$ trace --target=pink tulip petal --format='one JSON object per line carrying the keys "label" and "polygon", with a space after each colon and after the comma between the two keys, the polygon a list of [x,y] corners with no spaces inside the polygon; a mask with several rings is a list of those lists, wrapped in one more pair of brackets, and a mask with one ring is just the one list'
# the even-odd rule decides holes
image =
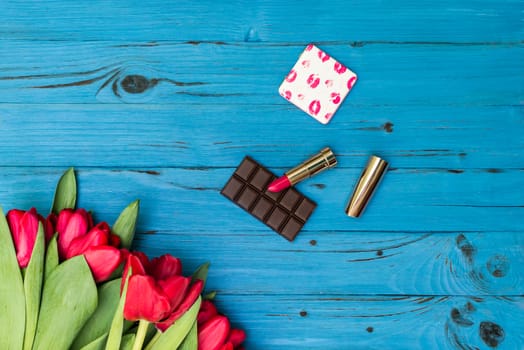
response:
{"label": "pink tulip petal", "polygon": [[165,280],[161,280],[157,282],[170,301],[171,307],[171,311],[174,311],[180,304],[183,300],[190,283],[191,279],[186,277],[180,276],[172,276]]}
{"label": "pink tulip petal", "polygon": [[7,214],[7,218],[16,252],[17,259],[20,267],[23,268],[27,267],[31,257],[38,230],[38,214],[35,208],[32,208],[28,211],[24,211],[16,209],[10,210]]}
{"label": "pink tulip petal", "polygon": [[246,338],[246,334],[244,330],[238,329],[231,329],[227,341],[230,342],[236,347],[240,345],[244,342]]}
{"label": "pink tulip petal", "polygon": [[46,219],[41,219],[44,225],[44,230],[46,243],[49,242],[55,233],[55,229],[57,220],[57,216],[53,213],[50,213]]}
{"label": "pink tulip petal", "polygon": [[194,303],[202,291],[204,284],[202,280],[197,280],[189,289],[181,304],[178,307],[169,317],[161,322],[156,323],[156,328],[163,332],[168,328],[189,309]]}
{"label": "pink tulip petal", "polygon": [[85,251],[84,255],[87,262],[92,272],[96,282],[100,282],[108,279],[121,262],[121,255],[119,250],[113,247],[107,246],[99,246],[95,247],[90,247]]}
{"label": "pink tulip petal", "polygon": [[119,236],[114,234],[110,234],[109,239],[109,244],[112,246],[117,248],[120,247],[121,243],[121,240]]}
{"label": "pink tulip petal", "polygon": [[59,212],[57,219],[56,227],[56,231],[60,233],[64,232],[70,219],[74,212],[72,209],[63,209],[63,210]]}
{"label": "pink tulip petal", "polygon": [[229,333],[230,326],[229,321],[226,316],[218,315],[213,318],[207,322],[199,329],[198,334],[198,350],[220,350],[226,340]]}
{"label": "pink tulip petal", "polygon": [[216,306],[209,300],[203,300],[201,304],[199,312],[197,318],[197,322],[198,326],[199,326],[206,322],[214,316],[218,314],[218,312]]}
{"label": "pink tulip petal", "polygon": [[72,213],[67,209],[60,211],[57,224],[57,231],[59,235],[58,240],[58,245],[60,256],[65,259],[66,253],[72,241],[76,238],[85,235],[89,229],[92,221],[90,214],[83,209],[78,209]]}
{"label": "pink tulip petal", "polygon": [[134,275],[130,277],[127,291],[126,300],[124,307],[124,316],[127,320],[134,321],[142,319],[152,322],[156,322],[165,317],[170,308],[169,300],[155,283],[154,279],[150,276]]}
{"label": "pink tulip petal", "polygon": [[9,210],[6,216],[7,221],[14,241],[18,241],[18,238],[20,234],[20,223],[25,211],[17,209],[11,209],[13,210]]}
{"label": "pink tulip petal", "polygon": [[227,342],[227,343],[223,345],[220,349],[221,350],[234,350],[234,347],[232,343],[231,342]]}
{"label": "pink tulip petal", "polygon": [[168,254],[165,254],[161,256],[151,260],[151,264],[148,271],[156,280],[164,280],[172,276],[181,275],[182,271],[182,265],[180,259],[174,257]]}
{"label": "pink tulip petal", "polygon": [[101,222],[93,228],[85,235],[76,238],[72,240],[66,252],[66,259],[82,254],[90,247],[108,245],[109,241],[109,228],[106,222]]}
{"label": "pink tulip petal", "polygon": [[29,211],[25,212],[20,221],[20,234],[18,238],[18,242],[15,241],[17,256],[18,261],[21,268],[27,267],[30,260],[36,239],[39,224],[38,215],[35,208],[31,208]]}
{"label": "pink tulip petal", "polygon": [[136,252],[130,253],[126,250],[124,250],[123,255],[124,257],[127,256],[125,259],[126,262],[124,267],[122,276],[123,276],[121,284],[121,290],[124,288],[125,279],[128,275],[129,267],[131,267],[132,275],[147,275],[143,264],[146,263],[146,266],[149,262],[146,255],[140,252]]}

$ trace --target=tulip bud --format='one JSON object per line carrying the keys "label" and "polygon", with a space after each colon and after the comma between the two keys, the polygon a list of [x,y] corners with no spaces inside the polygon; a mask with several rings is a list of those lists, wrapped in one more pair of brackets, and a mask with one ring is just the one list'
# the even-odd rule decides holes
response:
{"label": "tulip bud", "polygon": [[92,217],[86,210],[82,209],[73,210],[71,209],[64,209],[59,213],[57,221],[56,230],[58,233],[58,245],[59,253],[62,258],[65,258],[68,249],[72,241],[76,238],[86,234],[92,225]]}
{"label": "tulip bud", "polygon": [[227,341],[231,343],[234,347],[238,347],[240,345],[245,341],[246,337],[245,331],[240,329],[231,329]]}
{"label": "tulip bud", "polygon": [[218,314],[218,312],[216,306],[209,300],[203,300],[197,317],[197,322],[198,326],[200,326],[204,323],[211,319],[213,317]]}
{"label": "tulip bud", "polygon": [[84,252],[84,256],[93,274],[94,278],[97,283],[107,280],[111,275],[116,268],[120,265],[121,261],[121,255],[120,251],[116,248],[109,246],[93,246],[95,247],[90,247]]}
{"label": "tulip bud", "polygon": [[68,259],[74,256],[82,254],[90,247],[108,245],[110,237],[110,230],[108,224],[104,222],[102,222],[93,227],[87,234],[78,237],[72,240],[70,244],[65,253],[65,258]]}
{"label": "tulip bud", "polygon": [[203,326],[199,329],[198,334],[198,350],[221,350],[221,349],[225,342],[229,333],[230,327],[229,321],[226,316],[217,315],[210,320],[203,324]]}
{"label": "tulip bud", "polygon": [[169,300],[159,287],[156,284],[153,278],[154,277],[142,275],[132,275],[129,279],[128,286],[124,308],[124,318],[131,321],[142,320],[146,320],[150,322],[156,322],[164,318],[170,309],[170,305]]}
{"label": "tulip bud", "polygon": [[16,209],[10,210],[6,215],[12,236],[16,252],[17,259],[20,267],[25,268],[29,263],[37,236],[39,219],[35,208],[32,208],[28,211],[24,211]]}

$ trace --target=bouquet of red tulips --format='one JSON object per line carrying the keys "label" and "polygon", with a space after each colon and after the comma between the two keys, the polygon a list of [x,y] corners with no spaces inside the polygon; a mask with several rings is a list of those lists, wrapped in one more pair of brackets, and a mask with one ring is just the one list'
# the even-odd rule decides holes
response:
{"label": "bouquet of red tulips", "polygon": [[111,227],[106,222],[94,223],[90,213],[76,206],[76,181],[73,169],[68,169],[58,183],[50,214],[45,219],[33,208],[27,211],[12,209],[5,215],[0,207],[0,328],[3,334],[0,338],[0,349],[15,350],[105,349],[110,350],[128,349],[239,350],[246,334],[240,329],[232,329],[228,318],[220,314],[213,303],[214,293],[202,295],[209,265],[204,263],[191,277],[183,276],[181,260],[168,254],[150,260],[144,253],[131,251],[140,202],[136,201],[125,208]]}

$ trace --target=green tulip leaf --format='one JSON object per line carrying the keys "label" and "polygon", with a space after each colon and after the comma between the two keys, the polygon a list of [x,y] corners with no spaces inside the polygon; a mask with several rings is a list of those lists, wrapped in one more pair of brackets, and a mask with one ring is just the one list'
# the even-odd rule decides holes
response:
{"label": "green tulip leaf", "polygon": [[52,210],[53,213],[58,214],[62,210],[68,208],[74,209],[76,204],[77,192],[77,188],[75,174],[73,168],[70,168],[62,175],[57,185],[53,201]]}
{"label": "green tulip leaf", "polygon": [[[86,323],[76,338],[70,350],[78,350],[97,339],[103,335],[108,336],[108,331],[110,327],[116,310],[119,304],[120,298],[120,294],[121,278],[102,284],[98,289],[98,304],[97,308]],[[105,346],[105,340],[103,345]]]}
{"label": "green tulip leaf", "polygon": [[97,306],[97,292],[96,285],[88,265],[84,257],[80,255],[67,260],[55,268],[49,275],[44,284],[37,328],[33,349],[38,350],[65,350],[69,348],[79,332],[95,310]]}
{"label": "green tulip leaf", "polygon": [[177,350],[198,350],[198,337],[197,322],[194,322],[193,326],[180,346]]}
{"label": "green tulip leaf", "polygon": [[131,350],[135,341],[135,334],[127,334],[123,336],[121,341],[120,350]]}
{"label": "green tulip leaf", "polygon": [[129,278],[132,274],[132,269],[133,268],[129,267],[122,292],[121,296],[120,296],[116,310],[113,313],[112,319],[110,325],[111,325],[106,346],[106,350],[118,350],[121,345],[122,336],[124,329],[124,323],[123,312],[125,304],[127,292]]}
{"label": "green tulip leaf", "polygon": [[177,320],[163,333],[158,337],[153,338],[151,346],[147,345],[146,350],[160,350],[177,349],[184,340],[196,321],[197,315],[200,308],[201,300],[200,296],[195,302],[191,308],[187,311]]}
{"label": "green tulip leaf", "polygon": [[118,236],[121,240],[121,245],[123,248],[130,249],[132,244],[135,233],[136,225],[139,209],[139,200],[135,200],[126,207],[121,213],[112,227],[112,232]]}
{"label": "green tulip leaf", "polygon": [[22,349],[23,347],[25,324],[25,299],[23,282],[14,247],[10,230],[3,211],[0,206],[0,306],[0,329],[2,333],[0,337],[0,349]]}
{"label": "green tulip leaf", "polygon": [[53,270],[58,266],[59,262],[58,250],[57,243],[57,234],[55,234],[49,242],[48,244],[46,253],[45,258],[45,268],[44,273],[45,279],[46,281],[48,277]]}
{"label": "green tulip leaf", "polygon": [[215,291],[213,291],[208,293],[204,295],[203,294],[203,299],[206,300],[214,300],[214,297],[215,299],[217,292]]}
{"label": "green tulip leaf", "polygon": [[26,311],[26,324],[23,350],[31,350],[33,344],[38,318],[43,281],[45,241],[43,225],[39,222],[36,239],[30,261],[25,272],[24,284]]}
{"label": "green tulip leaf", "polygon": [[196,271],[193,273],[192,278],[192,283],[193,283],[198,279],[203,281],[205,285],[207,278],[210,264],[211,263],[207,262],[198,267]]}
{"label": "green tulip leaf", "polygon": [[106,340],[108,333],[106,332],[99,337],[87,344],[83,346],[80,350],[103,350],[105,346]]}

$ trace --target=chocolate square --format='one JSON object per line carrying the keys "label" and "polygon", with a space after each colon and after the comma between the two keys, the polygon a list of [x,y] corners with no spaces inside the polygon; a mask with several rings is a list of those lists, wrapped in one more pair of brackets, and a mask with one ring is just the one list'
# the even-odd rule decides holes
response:
{"label": "chocolate square", "polygon": [[287,212],[278,207],[275,208],[275,209],[270,215],[266,222],[266,224],[276,231],[278,231],[278,230],[286,218],[287,218],[288,214]]}
{"label": "chocolate square", "polygon": [[237,201],[239,206],[240,206],[245,209],[248,210],[257,198],[258,197],[258,193],[253,189],[249,187],[247,187],[241,194],[238,199]]}
{"label": "chocolate square", "polygon": [[251,181],[251,183],[257,190],[261,191],[261,190],[265,189],[269,182],[269,180],[273,178],[271,173],[263,168],[259,168],[256,172]]}
{"label": "chocolate square", "polygon": [[306,221],[312,213],[313,211],[316,207],[316,203],[315,203],[308,199],[304,197],[295,212],[296,217],[303,221]]}
{"label": "chocolate square", "polygon": [[282,230],[282,235],[286,237],[290,237],[287,239],[293,240],[300,230],[303,224],[298,220],[292,217],[289,220],[285,225]]}
{"label": "chocolate square", "polygon": [[281,200],[280,199],[280,203],[286,210],[291,211],[294,207],[297,202],[300,198],[300,194],[297,191],[292,188],[289,188],[284,194]]}
{"label": "chocolate square", "polygon": [[282,196],[283,192],[271,192],[267,190],[264,193],[265,196],[276,202]]}
{"label": "chocolate square", "polygon": [[251,158],[246,156],[237,168],[221,191],[221,194],[232,201],[269,227],[290,241],[294,239],[316,207],[315,203],[293,188],[277,193],[267,191],[266,188],[271,180],[276,179],[275,175]]}
{"label": "chocolate square", "polygon": [[236,171],[236,175],[237,175],[242,179],[247,181],[249,177],[257,167],[257,165],[255,161],[249,159],[245,159],[238,167]]}
{"label": "chocolate square", "polygon": [[260,198],[251,212],[254,216],[260,220],[263,220],[273,207],[273,202],[266,198],[262,197],[260,197]]}
{"label": "chocolate square", "polygon": [[231,177],[230,179],[223,189],[222,192],[223,195],[232,200],[234,200],[236,194],[240,193],[240,191],[244,185],[244,183],[240,180],[235,177]]}

